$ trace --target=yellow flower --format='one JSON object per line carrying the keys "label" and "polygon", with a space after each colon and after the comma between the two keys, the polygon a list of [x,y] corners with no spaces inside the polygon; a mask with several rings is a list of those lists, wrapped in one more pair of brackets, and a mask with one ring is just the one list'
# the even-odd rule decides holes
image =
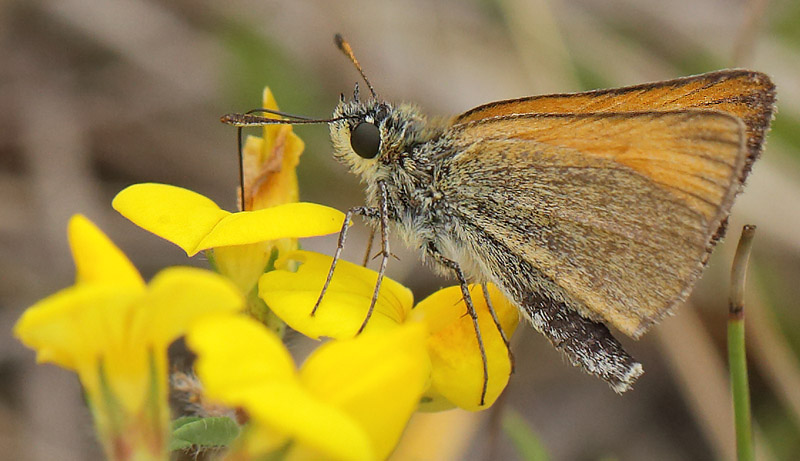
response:
{"label": "yellow flower", "polygon": [[[256,210],[298,201],[299,192],[296,171],[300,156],[304,149],[304,142],[294,133],[291,125],[266,125],[262,128],[263,138],[248,136],[243,149],[243,163],[245,194],[244,210]],[[263,90],[261,109],[279,110],[276,100],[268,87]],[[280,116],[263,113],[266,118],[282,119]]]}
{"label": "yellow flower", "polygon": [[314,351],[298,372],[289,354],[275,334],[256,322],[244,317],[231,317],[218,321],[200,323],[187,334],[187,343],[198,355],[196,369],[208,397],[245,410],[250,418],[248,426],[228,458],[233,459],[249,459],[281,451],[287,460],[317,459],[344,460],[364,460],[385,459],[395,446],[427,383],[430,367],[424,347],[425,330],[418,324],[411,324],[381,335],[366,333],[354,339],[329,342]]}
{"label": "yellow flower", "polygon": [[324,235],[339,231],[344,217],[343,213],[328,207],[311,203],[292,203],[254,211],[231,213],[221,209],[211,200],[197,193],[175,186],[152,183],[131,185],[116,195],[111,205],[121,214],[141,227],[175,244],[184,250],[190,257],[203,250],[220,247],[244,245],[290,237],[297,238]]}
{"label": "yellow flower", "polygon": [[169,416],[167,401],[167,347],[199,318],[233,312],[241,308],[242,298],[230,282],[211,272],[190,268],[170,268],[161,272],[147,285],[127,258],[105,235],[83,216],[76,215],[70,220],[68,232],[77,271],[76,284],[48,297],[26,310],[14,329],[15,336],[37,352],[37,362],[49,362],[77,372],[85,391],[109,459],[166,459],[165,444],[168,438]]}
{"label": "yellow flower", "polygon": [[[507,348],[489,312],[486,300],[479,285],[470,285],[469,289],[478,317],[478,322],[487,356],[488,382],[484,406],[479,405],[483,382],[483,364],[472,320],[467,313],[460,286],[452,286],[439,290],[418,303],[413,310],[412,320],[426,323],[430,334],[427,343],[432,365],[431,387],[427,392],[422,406],[423,410],[436,411],[450,408],[454,405],[467,410],[475,411],[490,407],[506,387],[511,373],[511,364]],[[495,286],[490,284],[488,288],[493,308],[507,337],[511,338],[519,322],[519,313],[515,306],[506,299]]]}
{"label": "yellow flower", "polygon": [[[423,401],[423,410],[440,410],[456,406],[469,410],[486,409],[495,401],[507,384],[512,369],[506,347],[491,317],[480,286],[470,286],[470,292],[477,314],[487,356],[488,386],[484,406],[479,405],[483,382],[482,359],[471,319],[466,311],[459,286],[442,289],[420,302],[412,311],[413,297],[409,289],[385,277],[375,310],[364,332],[384,332],[411,322],[426,324],[426,346],[433,366],[430,386]],[[343,261],[339,262],[326,295],[314,316],[309,314],[318,297],[331,263],[331,257],[307,251],[295,251],[275,261],[277,270],[266,273],[259,279],[259,295],[270,307],[274,313],[294,329],[310,337],[350,338],[355,334],[366,316],[377,278],[377,272]],[[518,311],[493,285],[489,285],[490,298],[504,331],[510,338],[519,322]],[[296,272],[286,270],[294,260],[302,264]]]}
{"label": "yellow flower", "polygon": [[[276,260],[275,267],[281,269],[264,274],[259,282],[259,295],[271,308],[275,314],[294,329],[311,338],[329,337],[339,339],[353,337],[361,326],[372,297],[377,278],[376,272],[343,260],[339,261],[327,293],[314,316],[309,315],[319,296],[331,264],[331,257],[308,251],[294,251]],[[373,315],[365,331],[385,331],[405,322],[413,305],[413,294],[409,289],[388,278],[384,278]],[[302,263],[295,273],[289,270],[295,262]]]}
{"label": "yellow flower", "polygon": [[[263,128],[264,138],[248,137],[243,150],[245,212],[231,213],[223,210],[208,198],[182,188],[160,184],[139,184],[128,187],[119,193],[112,203],[113,208],[137,225],[179,246],[190,256],[204,250],[210,250],[209,257],[219,272],[233,280],[245,294],[250,293],[272,258],[274,249],[280,254],[297,248],[297,238],[325,235],[339,232],[345,216],[337,210],[317,204],[299,203],[296,168],[305,144],[293,133],[291,125],[268,125]],[[263,97],[263,108],[278,110],[271,92],[266,87]]]}

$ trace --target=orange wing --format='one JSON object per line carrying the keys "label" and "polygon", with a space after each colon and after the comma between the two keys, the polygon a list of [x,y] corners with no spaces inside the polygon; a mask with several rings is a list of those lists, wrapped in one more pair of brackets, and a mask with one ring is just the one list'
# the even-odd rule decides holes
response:
{"label": "orange wing", "polygon": [[[637,337],[684,298],[700,274],[716,230],[728,214],[745,164],[744,125],[739,118],[722,112],[690,109],[681,111],[569,114],[532,114],[489,118],[452,127],[462,145],[451,159],[451,172],[439,186],[467,225],[474,226],[488,242],[470,242],[491,273],[499,277],[493,281],[512,293],[540,292],[567,305],[590,319],[606,321],[630,336]],[[510,273],[498,255],[510,251],[539,271],[546,279],[525,278],[526,274]],[[526,296],[518,296],[517,303],[523,303]]]}
{"label": "orange wing", "polygon": [[580,93],[545,95],[494,102],[477,107],[457,117],[454,121],[455,125],[496,117],[525,114],[571,114],[670,111],[693,109],[719,110],[741,118],[746,127],[748,154],[741,178],[742,182],[761,152],[765,133],[772,118],[775,101],[775,88],[769,77],[762,73],[746,70],[723,70],[710,73],[670,80],[614,89],[598,90]]}

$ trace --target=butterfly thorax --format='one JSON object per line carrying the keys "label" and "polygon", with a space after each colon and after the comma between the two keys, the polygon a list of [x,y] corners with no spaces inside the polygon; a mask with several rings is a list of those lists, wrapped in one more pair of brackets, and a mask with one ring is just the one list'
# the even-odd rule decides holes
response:
{"label": "butterfly thorax", "polygon": [[[408,104],[394,105],[380,101],[359,102],[355,101],[341,101],[334,113],[334,117],[348,116],[352,117],[331,124],[331,132],[335,158],[349,167],[352,172],[358,175],[366,186],[366,205],[380,209],[381,192],[378,186],[379,181],[385,185],[388,216],[394,232],[398,235],[412,248],[424,248],[430,243],[440,247],[449,247],[454,226],[449,202],[439,186],[449,173],[449,160],[455,152],[453,141],[448,134],[449,121],[445,119],[428,119],[414,106]],[[380,147],[375,158],[365,158],[356,153],[351,143],[353,131],[360,123],[371,123],[378,127],[380,134]]]}

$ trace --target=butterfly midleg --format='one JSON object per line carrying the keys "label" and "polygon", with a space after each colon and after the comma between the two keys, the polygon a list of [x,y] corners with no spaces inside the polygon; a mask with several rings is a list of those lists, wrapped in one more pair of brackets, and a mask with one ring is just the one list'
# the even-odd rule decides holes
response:
{"label": "butterfly midleg", "polygon": [[366,316],[361,326],[356,334],[360,334],[365,328],[373,313],[378,297],[381,285],[384,277],[390,254],[388,235],[388,230],[389,220],[387,191],[384,181],[378,181],[378,185],[380,193],[380,206],[378,213],[380,220],[381,244],[381,260],[378,272],[378,276],[369,308]]}
{"label": "butterfly midleg", "polygon": [[469,290],[466,278],[461,268],[457,262],[447,258],[440,253],[433,243],[429,243],[426,247],[427,254],[440,264],[453,270],[459,282],[463,298],[467,308],[467,314],[471,317],[477,340],[482,360],[483,374],[483,383],[480,401],[480,405],[484,405],[486,392],[488,387],[488,362],[485,347],[478,322],[478,317]]}

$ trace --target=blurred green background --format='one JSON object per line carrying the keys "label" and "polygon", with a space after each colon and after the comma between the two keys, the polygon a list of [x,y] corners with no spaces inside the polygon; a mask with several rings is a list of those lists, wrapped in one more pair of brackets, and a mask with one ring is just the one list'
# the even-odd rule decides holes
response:
{"label": "blurred green background", "polygon": [[[200,257],[189,262],[179,249],[133,226],[110,209],[111,198],[128,183],[160,181],[193,189],[233,210],[237,183],[236,130],[218,123],[220,114],[259,107],[262,87],[270,85],[284,111],[313,116],[328,117],[341,91],[349,95],[359,75],[333,45],[334,32],[347,36],[381,98],[416,102],[431,115],[456,114],[482,103],[505,98],[641,83],[730,67],[747,67],[771,74],[778,88],[779,109],[762,158],[734,209],[727,241],[720,245],[690,301],[639,341],[624,342],[647,371],[631,393],[617,397],[606,385],[570,366],[531,328],[521,328],[514,340],[518,367],[504,398],[494,409],[478,414],[454,413],[415,418],[396,459],[517,459],[519,455],[498,422],[503,409],[516,410],[554,460],[688,460],[732,459],[734,444],[724,345],[729,266],[742,224],[758,225],[748,293],[748,348],[758,456],[763,459],[800,459],[800,160],[800,3],[796,0],[606,0],[517,0],[283,1],[5,0],[0,5],[0,460],[79,460],[100,458],[75,375],[50,366],[34,366],[34,355],[10,336],[11,327],[26,306],[72,282],[73,272],[65,232],[67,217],[80,211],[100,225],[148,277],[168,264],[206,264]],[[363,203],[359,182],[331,159],[326,126],[297,127],[307,146],[300,168],[301,198],[344,209]],[[390,275],[413,288],[417,299],[451,281],[433,278],[414,253],[400,250],[399,241],[393,247],[402,260],[390,263]],[[363,250],[363,225],[352,240],[346,255],[358,261]],[[333,238],[303,242],[305,248],[331,253]],[[309,346],[297,337],[289,341],[300,351]]]}

